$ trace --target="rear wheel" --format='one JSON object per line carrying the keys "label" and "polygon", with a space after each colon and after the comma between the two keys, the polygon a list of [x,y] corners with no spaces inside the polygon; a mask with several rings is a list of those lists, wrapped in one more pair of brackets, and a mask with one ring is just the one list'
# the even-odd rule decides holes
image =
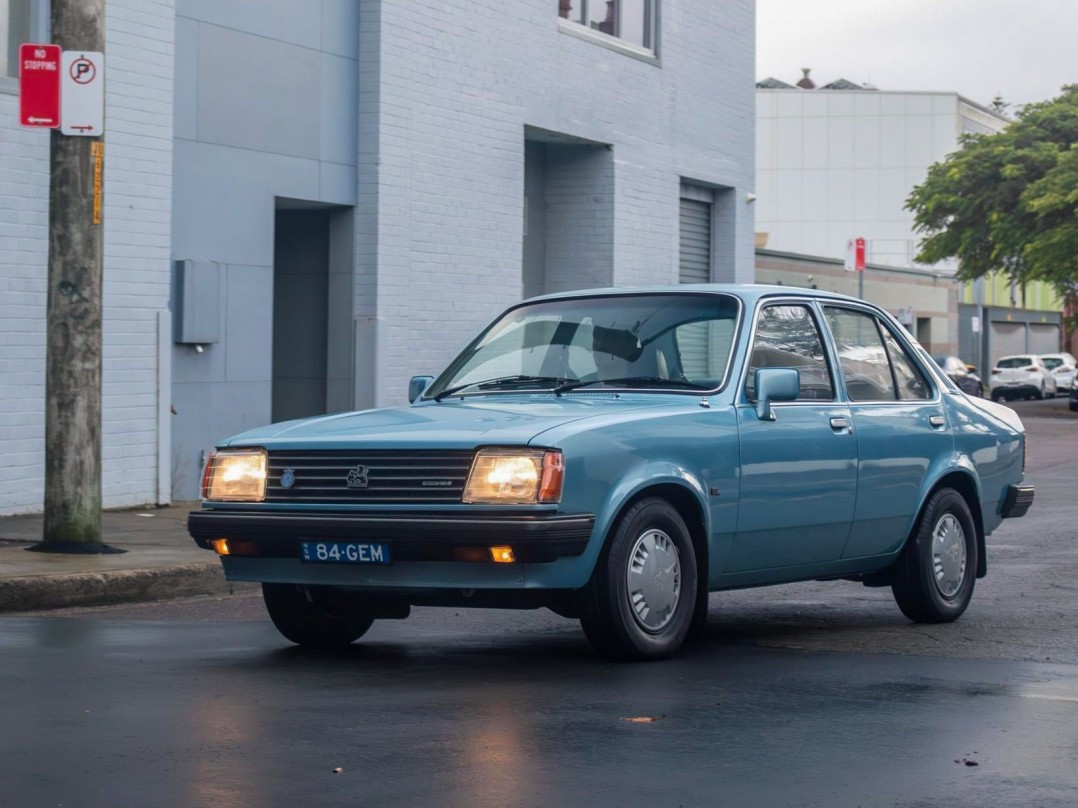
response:
{"label": "rear wheel", "polygon": [[618,521],[597,564],[590,583],[581,593],[580,619],[588,640],[599,653],[611,659],[640,660],[664,658],[674,653],[685,640],[698,607],[696,558],[688,529],[677,510],[665,500],[650,497],[633,505]]}
{"label": "rear wheel", "polygon": [[975,526],[966,500],[954,489],[945,488],[936,492],[927,503],[915,531],[908,540],[895,565],[892,583],[894,597],[904,615],[916,623],[939,623],[954,621],[966,610],[973,592],[978,562],[978,546]]}
{"label": "rear wheel", "polygon": [[287,639],[299,645],[318,648],[345,647],[360,637],[371,627],[373,620],[340,592],[326,587],[301,587],[290,584],[262,583],[263,598],[270,617],[278,631]]}

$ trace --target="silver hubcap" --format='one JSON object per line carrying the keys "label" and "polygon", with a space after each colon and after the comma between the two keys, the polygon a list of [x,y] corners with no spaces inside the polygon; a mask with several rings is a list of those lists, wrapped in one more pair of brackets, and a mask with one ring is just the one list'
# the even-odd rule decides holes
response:
{"label": "silver hubcap", "polygon": [[681,591],[681,567],[677,547],[669,536],[660,529],[650,529],[639,536],[630,554],[627,573],[628,595],[631,609],[638,625],[648,633],[656,633],[664,629],[673,618]]}
{"label": "silver hubcap", "polygon": [[965,535],[960,523],[954,515],[946,514],[938,520],[933,531],[932,543],[933,571],[935,584],[941,596],[948,599],[953,598],[959,591],[965,578],[967,559]]}

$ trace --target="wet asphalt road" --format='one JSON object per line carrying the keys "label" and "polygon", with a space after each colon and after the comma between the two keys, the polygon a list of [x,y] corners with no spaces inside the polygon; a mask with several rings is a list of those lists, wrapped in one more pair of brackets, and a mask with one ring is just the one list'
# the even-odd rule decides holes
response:
{"label": "wet asphalt road", "polygon": [[708,636],[669,662],[618,666],[594,657],[576,624],[547,613],[420,609],[406,622],[382,622],[346,654],[317,655],[286,646],[264,617],[258,597],[240,596],[0,619],[0,806],[392,806],[405,805],[492,806],[1068,806],[1078,805],[1078,501],[1078,420],[1058,411],[1059,401],[1018,404],[1030,431],[1030,474],[1038,488],[1037,502],[1027,518],[1010,521],[989,538],[990,571],[963,620],[946,626],[915,626],[902,619],[888,592],[847,583],[818,583],[713,595]]}

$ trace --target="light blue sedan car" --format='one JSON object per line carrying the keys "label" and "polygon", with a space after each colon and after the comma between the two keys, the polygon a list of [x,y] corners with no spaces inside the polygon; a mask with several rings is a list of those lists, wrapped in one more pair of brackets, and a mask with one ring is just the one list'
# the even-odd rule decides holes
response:
{"label": "light blue sedan car", "polygon": [[412,379],[409,406],[310,418],[257,429],[224,441],[206,464],[202,507],[189,516],[189,531],[199,545],[218,552],[229,580],[261,582],[268,614],[285,638],[302,645],[329,646],[353,643],[378,619],[407,618],[412,605],[548,608],[580,622],[593,647],[613,659],[667,657],[707,621],[707,592],[825,578],[891,587],[901,612],[915,622],[951,622],[963,613],[986,566],[985,538],[1004,518],[1022,516],[1033,502],[1034,488],[1024,482],[1025,435],[1013,410],[963,394],[889,314],[858,299],[789,287],[689,286],[581,291],[527,300],[499,316],[438,376]]}

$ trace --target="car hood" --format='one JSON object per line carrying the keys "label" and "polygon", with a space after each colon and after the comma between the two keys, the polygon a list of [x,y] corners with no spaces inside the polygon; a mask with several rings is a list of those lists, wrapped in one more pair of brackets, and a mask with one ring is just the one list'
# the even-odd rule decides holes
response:
{"label": "car hood", "polygon": [[524,445],[535,440],[547,430],[585,419],[661,406],[666,396],[620,396],[608,394],[602,397],[564,396],[529,397],[525,399],[505,396],[493,396],[329,415],[279,423],[242,433],[224,442],[223,446],[260,446],[279,449],[418,448],[471,448],[482,445]]}

